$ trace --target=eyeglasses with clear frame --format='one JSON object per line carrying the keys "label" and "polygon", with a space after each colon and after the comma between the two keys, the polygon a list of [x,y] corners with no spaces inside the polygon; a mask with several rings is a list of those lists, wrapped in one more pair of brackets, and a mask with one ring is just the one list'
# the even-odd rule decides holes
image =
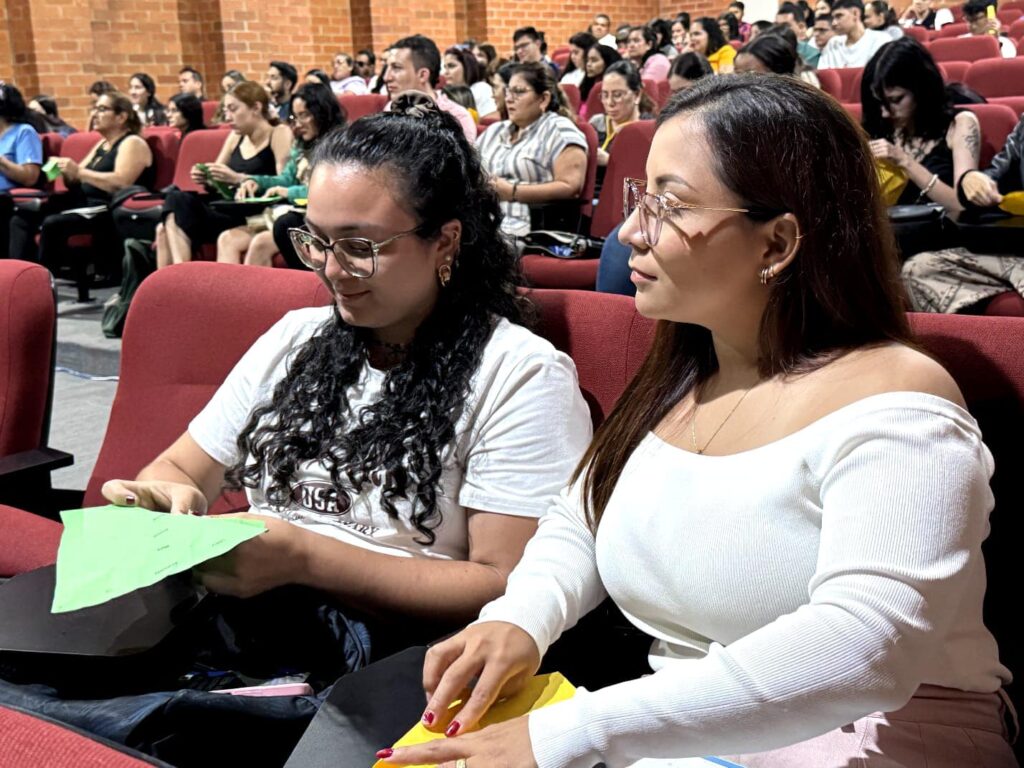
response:
{"label": "eyeglasses with clear frame", "polygon": [[665,195],[645,192],[647,181],[634,178],[625,178],[623,185],[623,202],[625,219],[629,219],[635,211],[639,210],[639,223],[642,237],[648,247],[654,247],[659,240],[664,218],[669,211],[702,210],[751,214],[755,209],[747,208],[719,207],[701,206],[668,199]]}
{"label": "eyeglasses with clear frame", "polygon": [[340,238],[329,242],[324,240],[306,229],[300,228],[289,228],[288,234],[299,258],[306,266],[316,272],[324,272],[327,266],[327,254],[331,253],[340,267],[346,272],[357,279],[367,279],[375,274],[380,251],[386,246],[398,239],[417,232],[419,226],[396,234],[380,242],[358,237]]}

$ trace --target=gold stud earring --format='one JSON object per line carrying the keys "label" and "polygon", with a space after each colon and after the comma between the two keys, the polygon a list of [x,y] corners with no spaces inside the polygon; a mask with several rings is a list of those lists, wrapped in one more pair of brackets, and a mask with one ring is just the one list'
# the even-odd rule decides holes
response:
{"label": "gold stud earring", "polygon": [[442,288],[446,287],[449,283],[452,275],[452,271],[451,267],[447,262],[438,268],[438,276],[440,284]]}

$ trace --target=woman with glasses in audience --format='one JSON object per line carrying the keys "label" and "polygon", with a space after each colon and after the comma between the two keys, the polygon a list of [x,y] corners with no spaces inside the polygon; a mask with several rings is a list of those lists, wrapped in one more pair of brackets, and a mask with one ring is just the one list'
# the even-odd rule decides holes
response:
{"label": "woman with glasses in audience", "polygon": [[691,50],[706,57],[714,72],[720,74],[732,73],[737,51],[727,41],[715,19],[708,17],[701,17],[693,21],[690,30],[690,40]]}
{"label": "woman with glasses in audience", "polygon": [[612,143],[624,126],[639,120],[649,120],[654,118],[657,107],[644,90],[639,71],[630,61],[620,61],[606,69],[602,86],[601,97],[604,113],[592,117],[589,121],[597,133],[598,143],[597,162],[602,169],[607,166]]}
{"label": "woman with glasses in audience", "polygon": [[573,35],[569,40],[570,55],[569,60],[564,72],[559,81],[560,85],[572,85],[578,88],[586,74],[586,59],[587,51],[597,43],[596,38],[588,32],[581,32]]}
{"label": "woman with glasses in audience", "polygon": [[340,52],[334,55],[332,62],[332,72],[326,84],[337,94],[348,93],[358,95],[370,93],[366,80],[362,76],[355,72],[355,61],[349,54]]}
{"label": "woman with glasses in audience", "polygon": [[[305,225],[290,232],[297,253],[329,290],[332,303],[289,312],[251,347],[182,436],[132,480],[107,481],[102,491],[113,503],[179,513],[204,513],[226,486],[247,491],[251,517],[267,525],[266,533],[195,570],[229,628],[233,617],[245,617],[248,636],[280,639],[261,678],[281,667],[315,672],[311,679],[327,685],[347,669],[341,641],[354,632],[372,660],[442,634],[475,616],[484,604],[502,593],[508,575],[590,438],[590,418],[571,359],[523,326],[528,303],[517,295],[518,259],[499,232],[500,209],[490,180],[455,120],[416,95],[399,95],[388,112],[367,117],[323,138],[314,153]],[[340,630],[342,638],[318,656],[314,640]],[[299,635],[294,626],[320,628]],[[221,602],[223,596],[251,599]]]}
{"label": "woman with glasses in audience", "polygon": [[[100,95],[92,111],[94,128],[102,137],[80,162],[65,157],[55,159],[68,190],[66,194],[52,195],[37,212],[21,209],[12,218],[10,226],[10,257],[39,262],[55,273],[61,264],[69,236],[93,234],[95,251],[101,255],[115,252],[116,234],[108,206],[117,192],[131,186],[152,187],[155,171],[153,155],[141,133],[142,124],[131,100],[123,94],[113,91]],[[35,241],[37,233],[39,237],[38,248]]]}
{"label": "woman with glasses in audience", "polygon": [[[428,695],[423,722],[450,737],[378,753],[385,764],[520,768],[620,768],[638,761],[718,755],[747,767],[934,765],[1015,767],[1001,688],[1011,678],[982,619],[985,567],[981,546],[990,529],[992,456],[951,375],[915,344],[907,322],[895,248],[866,138],[837,102],[794,78],[737,75],[703,80],[666,105],[647,160],[646,179],[627,182],[628,219],[619,237],[630,245],[637,311],[658,322],[651,350],[512,574],[505,595],[484,608],[476,624],[429,649],[422,678]],[[524,687],[552,642],[607,596],[651,639],[651,674],[570,698],[506,722],[474,730],[489,704]],[[447,706],[460,697],[465,704],[452,719]]]}
{"label": "woman with glasses in audience", "polygon": [[180,93],[171,97],[166,107],[166,113],[169,125],[179,131],[182,137],[193,131],[204,129],[202,103],[194,94]]}
{"label": "woman with glasses in audience", "polygon": [[963,210],[955,189],[956,181],[967,172],[978,168],[981,140],[980,124],[975,114],[967,110],[959,111],[953,107],[941,74],[931,54],[915,39],[908,37],[887,44],[871,58],[865,68],[861,84],[861,98],[864,127],[871,139],[870,146],[875,157],[901,169],[909,179],[897,203],[904,204],[934,202],[953,212]]}
{"label": "woman with glasses in audience", "polygon": [[211,207],[215,199],[224,199],[216,189],[217,185],[233,193],[247,177],[260,174],[270,175],[282,172],[291,153],[291,131],[270,115],[268,94],[261,84],[247,81],[233,87],[224,100],[225,112],[234,130],[226,133],[225,141],[216,159],[208,164],[197,164],[191,171],[193,181],[211,191],[205,194],[175,190],[168,195],[164,203],[161,222],[156,229],[157,268],[192,260],[194,249],[205,243],[215,242],[220,232],[243,224],[251,209],[244,207]]}
{"label": "woman with glasses in audience", "polygon": [[266,208],[263,216],[257,217],[255,225],[251,222],[223,231],[217,238],[217,261],[270,267],[275,253],[280,251],[290,267],[302,268],[302,263],[295,254],[287,234],[289,229],[302,226],[303,211],[294,208],[297,202],[307,200],[311,156],[317,144],[332,131],[345,126],[345,116],[331,87],[319,83],[302,85],[292,96],[289,121],[294,139],[288,162],[279,175],[248,175],[235,192],[238,200],[255,197],[279,197],[283,205]]}
{"label": "woman with glasses in audience", "polygon": [[143,127],[168,125],[165,106],[157,100],[155,83],[152,77],[145,73],[139,72],[132,75],[129,81],[128,95],[131,100],[143,126]]}
{"label": "woman with glasses in audience", "polygon": [[523,63],[512,66],[509,83],[504,92],[509,119],[490,126],[480,138],[478,144],[483,167],[490,175],[504,215],[501,228],[506,235],[515,238],[522,237],[532,229],[529,205],[578,198],[584,188],[587,160],[587,141],[572,119],[567,101],[555,82],[549,67],[539,63]]}
{"label": "woman with glasses in audience", "polygon": [[443,68],[447,84],[468,87],[472,93],[478,118],[492,121],[500,119],[500,115],[491,84],[486,80],[484,68],[481,68],[475,56],[465,47],[453,46],[445,51],[443,59]]}
{"label": "woman with glasses in audience", "polygon": [[616,50],[608,46],[599,43],[590,47],[587,51],[585,59],[585,75],[580,84],[581,103],[579,113],[580,119],[586,119],[589,114],[587,103],[588,98],[594,86],[603,81],[604,74],[611,65],[623,60]]}

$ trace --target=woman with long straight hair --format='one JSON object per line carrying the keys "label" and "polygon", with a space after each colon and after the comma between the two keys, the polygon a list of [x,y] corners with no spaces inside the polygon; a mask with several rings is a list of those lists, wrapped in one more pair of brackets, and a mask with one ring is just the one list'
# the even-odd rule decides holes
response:
{"label": "woman with long straight hair", "polygon": [[[793,78],[757,74],[704,79],[668,103],[647,158],[647,180],[626,182],[628,217],[619,237],[631,245],[637,310],[659,324],[649,355],[591,445],[561,501],[549,512],[500,599],[485,607],[475,625],[429,649],[423,676],[428,698],[423,721],[455,737],[379,753],[388,764],[520,768],[621,768],[643,759],[720,755],[747,767],[927,765],[935,754],[956,766],[1017,766],[1008,739],[1001,688],[1011,678],[981,617],[986,573],[981,547],[990,527],[992,457],[950,374],[913,345],[907,323],[895,248],[866,139],[837,102]],[[490,703],[523,687],[554,640],[607,596],[650,638],[652,674],[574,697],[480,731],[473,730]],[[439,719],[456,698],[466,699],[453,721]]]}

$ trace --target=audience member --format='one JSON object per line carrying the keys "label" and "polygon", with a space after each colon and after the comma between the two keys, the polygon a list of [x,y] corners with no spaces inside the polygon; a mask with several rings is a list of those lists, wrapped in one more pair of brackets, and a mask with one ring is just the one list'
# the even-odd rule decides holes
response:
{"label": "audience member", "polygon": [[579,113],[580,119],[586,119],[589,115],[587,107],[587,100],[595,84],[602,82],[608,67],[615,63],[623,60],[615,49],[597,43],[588,50],[585,61],[586,74],[580,86],[581,103]]}
{"label": "audience member", "polygon": [[673,61],[669,77],[669,86],[673,94],[691,87],[701,78],[715,74],[707,58],[702,54],[691,51],[680,55]]}
{"label": "audience member", "polygon": [[182,137],[188,133],[205,128],[203,115],[202,102],[192,94],[178,93],[171,97],[166,107],[166,114],[169,125],[179,131]]}
{"label": "audience member", "polygon": [[455,103],[436,90],[440,75],[441,57],[438,49],[434,41],[422,35],[413,35],[397,41],[389,51],[388,65],[384,78],[388,93],[392,100],[400,93],[411,90],[422,92],[434,99],[441,110],[450,113],[462,126],[468,141],[475,141],[477,134],[476,125],[466,109]]}
{"label": "audience member", "polygon": [[373,92],[377,83],[376,63],[377,59],[373,51],[369,49],[361,49],[357,54],[354,61],[354,72],[365,80],[370,92]]}
{"label": "audience member", "polygon": [[886,33],[895,41],[903,36],[903,31],[899,24],[896,14],[885,0],[869,0],[864,7],[864,23],[866,28]]}
{"label": "audience member", "polygon": [[296,68],[288,62],[276,60],[270,62],[266,75],[265,86],[270,96],[270,102],[271,112],[283,123],[288,123],[291,95],[298,84],[298,76]]}
{"label": "audience member", "polygon": [[804,65],[797,53],[795,36],[790,28],[784,25],[776,25],[771,31],[760,35],[740,49],[735,60],[735,73],[775,74],[795,76],[815,87],[820,88],[820,82],[814,72]]}
{"label": "audience member", "polygon": [[302,84],[320,84],[330,88],[332,87],[332,82],[330,77],[325,70],[317,68],[312,68],[305,73]]}
{"label": "audience member", "polygon": [[387,85],[385,81],[388,69],[388,63],[391,53],[391,49],[387,48],[382,51],[381,56],[382,67],[380,72],[372,81],[368,86],[371,93],[387,95],[388,91]]}
{"label": "audience member", "polygon": [[[1018,253],[986,254],[959,247],[917,254],[903,264],[903,275],[913,310],[952,313],[961,312],[976,313],[989,300],[998,294],[1013,291],[1024,297],[1024,263]],[[959,177],[958,192],[960,202],[973,213],[994,210],[1008,193],[1024,194],[1024,115],[993,160],[988,169],[971,171]]]}
{"label": "audience member", "polygon": [[241,71],[236,69],[232,69],[227,71],[223,74],[220,82],[221,98],[229,93],[232,88],[239,83],[247,79]]}
{"label": "audience member", "polygon": [[[346,53],[340,52],[335,54],[332,63],[332,71],[328,84],[335,94],[351,93],[359,95],[369,93],[368,80],[368,75],[361,74],[363,70],[358,71],[353,58]],[[363,52],[364,61],[369,62]]]}
{"label": "audience member", "polygon": [[[226,133],[225,141],[215,161],[205,164],[206,171],[197,164],[191,171],[193,181],[212,190],[215,182],[235,189],[250,175],[281,173],[288,159],[291,147],[291,132],[271,115],[268,91],[258,83],[246,81],[235,86],[225,98],[225,109],[233,130]],[[161,215],[162,221],[157,228],[156,250],[158,268],[192,260],[194,250],[203,244],[215,242],[221,231],[244,224],[246,211],[242,209],[213,208],[210,204],[216,198],[212,195],[176,190],[167,195]]]}
{"label": "audience member", "polygon": [[600,13],[595,15],[590,27],[590,32],[600,44],[614,48],[615,46],[615,37],[611,32],[611,18],[606,14]]}
{"label": "audience member", "polygon": [[[45,126],[45,132],[51,132],[59,134],[63,139],[77,130],[67,123],[60,117],[57,103],[54,97],[44,94],[38,94],[28,104],[29,109],[42,115]],[[6,241],[0,239],[0,243]]]}
{"label": "audience member", "polygon": [[730,13],[724,13],[718,16],[717,22],[724,38],[728,41],[743,41],[740,31],[738,21],[734,15]]}
{"label": "audience member", "polygon": [[785,24],[791,28],[797,39],[797,51],[802,60],[810,67],[816,67],[821,54],[819,49],[807,41],[807,27],[803,9],[794,2],[784,2],[780,6],[775,19],[776,24]]}
{"label": "audience member", "polygon": [[515,58],[519,63],[544,62],[551,70],[556,80],[559,75],[559,66],[546,57],[546,44],[543,33],[531,26],[515,29],[513,40]]}
{"label": "audience member", "polygon": [[864,6],[861,0],[837,0],[832,6],[832,27],[835,33],[823,50],[818,63],[818,69],[853,67],[863,67],[879,48],[893,40],[885,33],[865,28],[862,18]]}
{"label": "audience member", "polygon": [[269,267],[276,252],[280,251],[290,267],[303,268],[287,234],[290,229],[302,226],[305,213],[293,208],[297,201],[307,199],[311,156],[318,142],[335,129],[345,125],[345,116],[330,86],[318,83],[302,85],[292,96],[290,124],[294,137],[288,161],[280,173],[268,175],[248,174],[237,189],[236,198],[240,200],[253,197],[272,196],[279,197],[288,204],[267,209],[255,226],[250,223],[223,231],[217,238],[217,261]]}
{"label": "audience member", "polygon": [[559,82],[562,86],[567,84],[579,87],[586,74],[585,62],[587,51],[598,42],[592,34],[585,32],[573,34],[569,39],[570,55],[568,64]]}
{"label": "audience member", "polygon": [[[815,18],[812,30],[812,39],[813,43],[820,51],[824,50],[828,43],[834,36],[831,14],[819,14]],[[819,55],[818,66],[820,66],[820,57]]]}
{"label": "audience member", "polygon": [[688,14],[681,14],[673,20],[671,28],[672,38],[672,43],[677,55],[684,53],[690,50],[689,37],[689,30],[690,22]]}
{"label": "audience member", "polygon": [[943,26],[954,22],[952,11],[948,8],[935,9],[933,0],[912,0],[900,17],[900,25],[905,26],[921,26],[931,30],[938,30]]}
{"label": "audience member", "polygon": [[487,43],[472,44],[471,51],[488,78],[493,75],[497,68],[503,61],[499,59],[497,52],[494,46]]}
{"label": "audience member", "polygon": [[1017,48],[1012,40],[1000,32],[1001,24],[998,18],[988,18],[988,8],[995,8],[995,3],[990,0],[971,0],[963,6],[963,16],[968,25],[968,32],[959,37],[966,37],[984,35],[994,35],[999,43],[1000,55],[1005,58],[1014,58],[1017,54]]}
{"label": "audience member", "polygon": [[752,41],[762,33],[768,30],[773,26],[772,22],[765,20],[758,20],[750,24],[750,33],[748,41]]}
{"label": "audience member", "polygon": [[456,86],[466,86],[471,90],[477,114],[480,119],[496,120],[500,118],[492,87],[485,77],[485,72],[474,55],[464,47],[454,46],[444,52],[444,71],[447,83]]}
{"label": "audience member", "polygon": [[94,110],[100,96],[106,93],[116,92],[116,88],[109,81],[103,80],[99,80],[92,83],[88,89],[87,94],[90,100],[90,118],[86,130],[93,131],[94,129],[96,114]]}
{"label": "audience member", "polygon": [[179,86],[179,92],[192,94],[201,100],[205,100],[205,89],[203,77],[199,71],[189,66],[185,66],[179,72],[178,80]]}
{"label": "audience member", "polygon": [[715,73],[724,74],[733,72],[736,51],[726,40],[715,19],[708,17],[700,17],[693,21],[690,28],[690,40],[691,50],[705,56]]}
{"label": "audience member", "polygon": [[638,120],[652,120],[658,108],[643,89],[643,84],[639,71],[633,63],[628,61],[621,61],[611,65],[605,72],[601,94],[602,104],[605,110],[603,114],[594,115],[589,121],[594,128],[598,138],[598,146],[597,159],[600,167],[607,166],[611,144],[624,126]]}
{"label": "audience member", "polygon": [[[39,212],[21,209],[12,217],[10,227],[10,256],[24,260],[39,261],[56,274],[70,236],[90,233],[94,239],[94,249],[101,254],[114,253],[116,236],[110,211],[106,208],[115,193],[131,185],[151,188],[155,170],[152,152],[141,135],[142,125],[130,99],[119,92],[113,91],[102,94],[93,109],[95,116],[94,127],[102,138],[79,163],[68,157],[58,157],[56,161],[69,191],[65,194],[51,196]],[[78,212],[85,207],[89,213]],[[38,248],[35,241],[38,232]]]}
{"label": "audience member", "polygon": [[670,60],[674,58],[678,54],[672,43],[672,25],[668,20],[657,18],[650,21],[647,25],[654,31],[656,38],[653,48],[664,55]]}
{"label": "audience member", "polygon": [[0,82],[0,239],[0,245],[6,248],[9,243],[9,221],[13,211],[11,199],[6,193],[13,188],[24,187],[34,187],[39,182],[43,156],[42,143],[39,134],[29,122],[29,111],[19,90],[13,85]]}
{"label": "audience member", "polygon": [[164,126],[168,122],[164,105],[157,100],[155,83],[152,77],[142,72],[137,72],[132,75],[129,81],[128,95],[133,104],[134,109],[138,114],[143,127],[150,126]]}
{"label": "audience member", "polygon": [[961,210],[955,187],[957,179],[978,167],[981,138],[980,124],[975,114],[967,110],[959,111],[953,107],[938,67],[928,50],[912,37],[906,37],[882,48],[867,64],[861,83],[861,98],[864,128],[871,140],[870,145],[873,155],[902,169],[910,180],[898,201],[899,205],[934,201],[953,213]]}
{"label": "audience member", "polygon": [[749,39],[750,31],[750,24],[744,21],[745,11],[745,3],[740,0],[735,0],[727,7],[727,12],[733,15],[736,19],[739,27],[740,39],[745,41]]}
{"label": "audience member", "polygon": [[[1003,687],[1011,678],[981,617],[986,575],[981,543],[989,533],[991,457],[952,377],[916,344],[908,326],[892,239],[863,134],[836,102],[790,77],[739,76],[705,79],[668,105],[647,160],[649,183],[631,183],[628,219],[619,236],[632,246],[637,311],[660,321],[651,352],[591,445],[569,486],[547,515],[500,598],[485,607],[474,625],[430,648],[422,675],[428,695],[423,721],[452,736],[381,753],[389,765],[626,766],[645,758],[716,756],[750,766],[924,765],[940,754],[965,767],[1014,766]],[[493,702],[523,688],[554,639],[608,597],[654,640],[647,658],[654,672],[478,730],[479,718]],[[458,698],[464,700],[453,728],[444,712]]]}
{"label": "audience member", "polygon": [[830,0],[817,0],[814,7],[815,15],[822,14],[831,14],[833,6]]}
{"label": "audience member", "polygon": [[587,142],[581,131],[576,127],[565,100],[547,67],[540,62],[514,65],[504,96],[509,119],[490,126],[481,136],[478,144],[483,167],[490,175],[503,212],[502,231],[510,237],[521,237],[531,231],[530,204],[576,199],[583,190],[587,161]]}
{"label": "audience member", "polygon": [[616,49],[622,59],[628,59],[629,34],[631,27],[627,26],[623,28],[621,26],[616,32]]}
{"label": "audience member", "polygon": [[476,124],[479,124],[479,117],[474,96],[472,90],[468,87],[464,85],[456,85],[448,83],[439,90],[439,93],[443,93],[449,100],[467,110]]}
{"label": "audience member", "polygon": [[663,80],[667,79],[670,63],[669,59],[656,48],[657,37],[653,29],[649,26],[634,26],[629,31],[627,47],[628,58],[640,71],[642,77],[657,80]]}

